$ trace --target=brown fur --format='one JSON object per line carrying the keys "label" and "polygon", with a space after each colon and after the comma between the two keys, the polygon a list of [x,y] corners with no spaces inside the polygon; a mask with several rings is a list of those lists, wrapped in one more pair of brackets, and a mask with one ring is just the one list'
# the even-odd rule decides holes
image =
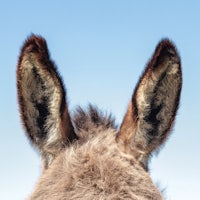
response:
{"label": "brown fur", "polygon": [[173,124],[179,103],[182,81],[180,58],[174,45],[168,40],[164,40],[159,43],[152,58],[149,62],[143,74],[138,83],[127,111],[119,130],[118,130],[114,120],[111,115],[104,114],[96,108],[90,105],[86,111],[79,107],[71,119],[67,106],[64,87],[61,79],[53,62],[50,58],[46,42],[42,37],[32,35],[25,41],[19,59],[17,71],[17,81],[19,105],[22,119],[28,136],[31,141],[40,152],[43,160],[43,172],[34,190],[29,199],[34,200],[52,199],[57,200],[84,199],[84,200],[107,199],[159,200],[162,199],[160,192],[153,183],[148,172],[148,161],[154,151],[159,149],[168,136]]}

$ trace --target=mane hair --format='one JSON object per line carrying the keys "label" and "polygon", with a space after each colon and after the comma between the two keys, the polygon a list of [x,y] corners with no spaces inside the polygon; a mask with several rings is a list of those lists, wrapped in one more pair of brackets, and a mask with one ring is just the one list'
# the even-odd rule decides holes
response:
{"label": "mane hair", "polygon": [[[95,134],[97,131],[92,132],[91,130],[95,130],[99,128],[102,130],[105,130],[110,128],[116,130],[117,130],[118,127],[115,122],[115,119],[110,112],[110,114],[103,112],[97,108],[98,107],[91,104],[90,103],[86,109],[84,109],[79,106],[76,109],[72,118],[72,121],[77,134],[77,135],[81,132],[87,134],[80,137],[84,137],[88,135],[90,135],[88,136]],[[90,134],[87,133],[89,132]]]}

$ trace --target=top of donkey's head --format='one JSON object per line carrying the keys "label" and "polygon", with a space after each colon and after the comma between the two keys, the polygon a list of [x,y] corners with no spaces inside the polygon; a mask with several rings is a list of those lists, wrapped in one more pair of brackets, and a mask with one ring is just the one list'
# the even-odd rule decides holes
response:
{"label": "top of donkey's head", "polygon": [[134,91],[125,116],[119,130],[116,127],[114,121],[111,116],[105,116],[97,109],[90,105],[88,111],[79,108],[73,118],[70,116],[67,105],[65,90],[60,76],[54,63],[50,58],[46,42],[43,38],[39,36],[31,35],[25,42],[22,48],[17,69],[17,81],[18,95],[21,117],[28,137],[33,144],[39,151],[42,157],[44,171],[34,192],[30,199],[161,199],[160,194],[152,182],[148,174],[148,161],[152,153],[157,150],[164,142],[168,136],[172,127],[179,104],[182,81],[181,64],[180,58],[174,45],[167,39],[161,41],[156,48],[152,57],[146,67]]}

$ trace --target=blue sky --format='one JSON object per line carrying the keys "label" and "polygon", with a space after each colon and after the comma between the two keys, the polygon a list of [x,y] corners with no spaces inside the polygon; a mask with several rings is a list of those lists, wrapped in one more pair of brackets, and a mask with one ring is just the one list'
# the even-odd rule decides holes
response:
{"label": "blue sky", "polygon": [[0,199],[12,200],[25,199],[32,189],[40,173],[40,157],[29,143],[22,129],[18,112],[15,71],[20,48],[26,37],[32,33],[39,34],[46,38],[52,57],[57,64],[66,85],[70,111],[78,104],[85,106],[90,102],[95,104],[101,108],[113,113],[116,117],[117,122],[121,122],[136,83],[145,65],[152,54],[157,43],[161,38],[168,37],[175,42],[182,58],[183,76],[183,88],[181,100],[181,106],[179,110],[174,130],[169,140],[158,156],[153,157],[151,164],[151,175],[155,182],[159,182],[162,188],[166,188],[167,199],[195,200],[200,199],[199,190],[200,174],[199,170],[200,162],[200,133],[199,129],[200,113],[199,99],[200,95],[200,69],[199,64],[200,48],[200,2],[196,0],[186,1],[162,1],[154,0],[150,1],[120,0],[89,0],[31,1],[8,1],[0,2],[0,86],[1,97],[0,102],[0,155],[1,159],[0,170]]}

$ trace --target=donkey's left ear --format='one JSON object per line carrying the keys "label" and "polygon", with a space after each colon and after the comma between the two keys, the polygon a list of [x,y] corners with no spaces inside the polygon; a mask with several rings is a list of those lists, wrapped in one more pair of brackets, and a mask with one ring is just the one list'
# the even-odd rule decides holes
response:
{"label": "donkey's left ear", "polygon": [[77,138],[73,128],[67,106],[64,87],[61,78],[58,73],[54,64],[50,58],[46,42],[42,37],[31,35],[25,42],[22,48],[18,63],[17,74],[18,97],[21,115],[22,120],[29,138],[32,143],[38,148],[42,155],[43,159],[46,163],[46,168],[52,160],[65,145]]}
{"label": "donkey's left ear", "polygon": [[122,145],[126,152],[133,154],[146,169],[149,156],[152,152],[160,147],[168,136],[173,124],[179,103],[182,83],[181,61],[175,46],[168,40],[162,40],[158,45],[151,60],[148,64],[142,76],[139,81],[134,93],[121,127],[117,140]]}

